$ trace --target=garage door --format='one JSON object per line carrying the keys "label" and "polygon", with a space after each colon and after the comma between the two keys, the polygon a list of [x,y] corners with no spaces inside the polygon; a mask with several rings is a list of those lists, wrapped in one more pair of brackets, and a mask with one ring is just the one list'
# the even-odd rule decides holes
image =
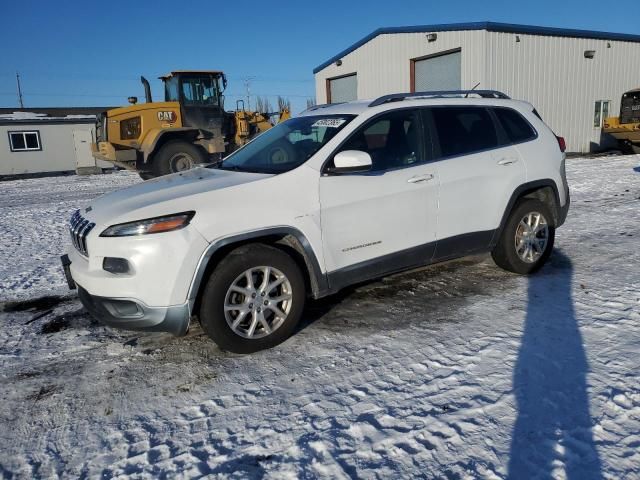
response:
{"label": "garage door", "polygon": [[461,51],[455,52],[419,60],[414,60],[414,91],[453,90],[457,90],[461,88]]}
{"label": "garage door", "polygon": [[328,96],[327,94],[328,103],[336,103],[352,101],[357,99],[357,76],[355,74],[328,80]]}

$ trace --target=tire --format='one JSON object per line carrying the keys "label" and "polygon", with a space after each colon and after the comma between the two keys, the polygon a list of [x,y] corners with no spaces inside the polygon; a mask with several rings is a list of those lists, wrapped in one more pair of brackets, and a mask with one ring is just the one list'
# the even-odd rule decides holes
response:
{"label": "tire", "polygon": [[141,179],[146,181],[147,180],[154,178],[155,178],[155,176],[152,172],[144,171],[139,171],[138,173]]}
{"label": "tire", "polygon": [[619,140],[618,143],[619,148],[623,154],[627,155],[636,154],[640,154],[640,145],[632,142],[628,140]]}
{"label": "tire", "polygon": [[[553,223],[553,217],[548,206],[539,200],[525,198],[518,201],[512,211],[501,233],[498,243],[492,252],[492,256],[496,264],[505,270],[519,274],[530,274],[542,267],[552,252],[555,236],[555,227]],[[529,234],[528,225],[535,226],[536,214],[541,216],[538,233]],[[547,239],[542,246],[542,237]],[[531,249],[527,255],[527,245]],[[542,225],[546,224],[546,228]]]}
{"label": "tire", "polygon": [[266,153],[267,161],[268,165],[289,164],[295,162],[297,157],[295,150],[289,141],[283,139],[272,145]]}
{"label": "tire", "polygon": [[[250,244],[238,248],[232,251],[219,263],[210,276],[203,292],[200,310],[200,322],[205,332],[221,349],[236,353],[250,353],[276,346],[288,338],[296,328],[303,310],[306,296],[305,282],[301,271],[296,262],[288,255],[279,249],[261,244]],[[282,282],[267,294],[262,287],[265,267],[270,269],[269,283]],[[277,314],[270,306],[266,307],[263,298],[287,298],[291,298],[273,303],[283,316]],[[246,271],[252,271],[251,276],[255,291],[249,288]],[[260,319],[260,312],[271,330],[270,334]],[[239,306],[237,309],[225,309],[225,305]],[[234,322],[240,322],[234,331]],[[239,293],[243,289],[248,293]]]}
{"label": "tire", "polygon": [[166,143],[161,148],[155,155],[151,164],[151,170],[154,176],[160,176],[187,170],[194,167],[196,164],[205,162],[206,155],[199,147],[184,141],[173,140]]}

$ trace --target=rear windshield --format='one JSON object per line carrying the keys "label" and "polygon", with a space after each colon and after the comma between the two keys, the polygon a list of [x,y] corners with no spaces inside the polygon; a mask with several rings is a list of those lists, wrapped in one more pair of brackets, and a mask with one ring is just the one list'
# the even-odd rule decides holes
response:
{"label": "rear windshield", "polygon": [[272,128],[261,134],[252,141],[226,158],[216,167],[221,169],[272,174],[282,173],[296,168],[304,163],[348,124],[356,116],[352,115],[321,115],[317,116],[303,116],[290,119]]}

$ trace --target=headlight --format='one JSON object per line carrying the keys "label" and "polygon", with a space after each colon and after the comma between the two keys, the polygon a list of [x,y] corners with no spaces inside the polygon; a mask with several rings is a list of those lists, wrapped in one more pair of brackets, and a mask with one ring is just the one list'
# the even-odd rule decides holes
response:
{"label": "headlight", "polygon": [[120,122],[120,133],[121,139],[125,140],[130,139],[136,139],[140,136],[141,130],[141,117],[138,116],[124,120]]}
{"label": "headlight", "polygon": [[107,228],[99,235],[102,237],[110,237],[133,236],[173,231],[181,229],[187,226],[196,213],[192,211],[177,214],[159,217],[137,221],[114,225]]}

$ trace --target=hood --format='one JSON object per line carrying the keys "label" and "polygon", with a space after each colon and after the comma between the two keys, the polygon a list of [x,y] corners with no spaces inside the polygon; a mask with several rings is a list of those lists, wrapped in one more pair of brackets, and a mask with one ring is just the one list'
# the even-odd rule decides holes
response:
{"label": "hood", "polygon": [[[197,168],[185,172],[164,176],[151,180],[104,195],[91,202],[89,206],[81,211],[82,215],[99,225],[104,227],[116,224],[198,209],[199,202],[205,201],[200,195],[206,193],[274,176],[269,174],[238,172],[206,168]],[[211,202],[208,197],[206,201]]]}

